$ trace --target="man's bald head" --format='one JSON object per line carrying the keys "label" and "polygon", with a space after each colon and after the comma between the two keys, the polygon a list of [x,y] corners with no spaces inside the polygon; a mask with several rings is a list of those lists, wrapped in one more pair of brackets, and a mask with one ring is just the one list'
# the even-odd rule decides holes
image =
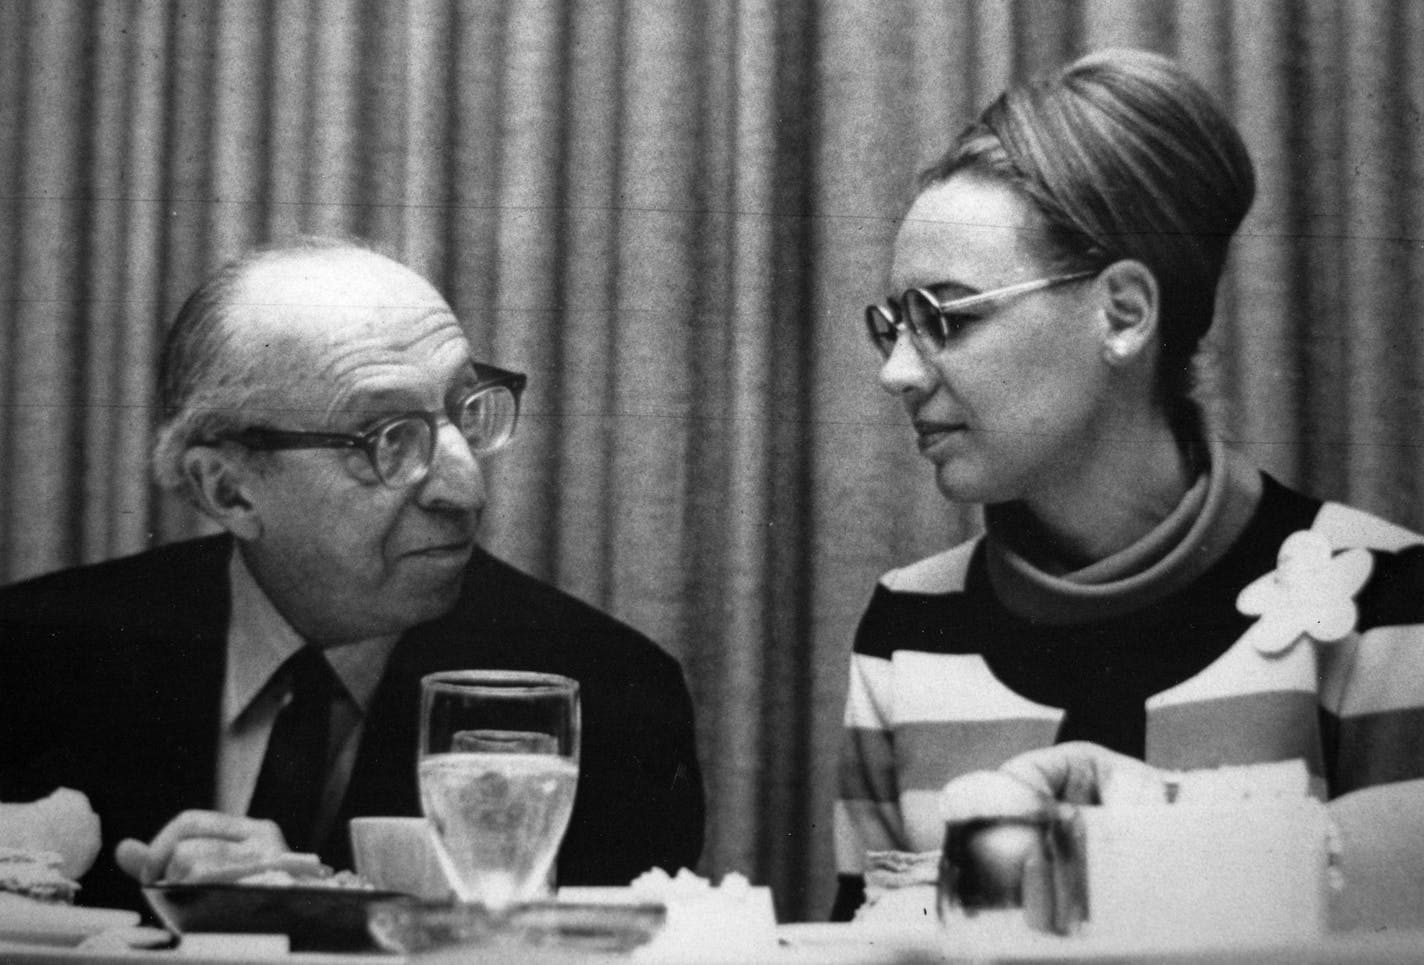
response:
{"label": "man's bald head", "polygon": [[167,490],[188,491],[182,456],[194,441],[265,421],[264,398],[298,379],[314,376],[303,364],[313,347],[358,333],[364,317],[375,323],[377,309],[395,302],[441,300],[437,292],[419,275],[397,262],[351,241],[312,236],[292,243],[255,250],[222,266],[183,303],[165,340],[159,370],[161,417],[153,460],[156,479]]}

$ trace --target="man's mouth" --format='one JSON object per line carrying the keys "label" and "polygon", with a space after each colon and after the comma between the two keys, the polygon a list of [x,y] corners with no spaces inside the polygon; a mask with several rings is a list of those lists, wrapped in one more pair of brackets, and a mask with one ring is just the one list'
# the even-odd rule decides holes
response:
{"label": "man's mouth", "polygon": [[963,423],[954,423],[923,420],[916,420],[912,423],[916,434],[918,446],[922,452],[932,448],[955,433],[964,431],[966,427]]}
{"label": "man's mouth", "polygon": [[447,543],[435,544],[408,552],[406,555],[419,558],[442,559],[468,556],[473,546],[473,539],[464,539]]}

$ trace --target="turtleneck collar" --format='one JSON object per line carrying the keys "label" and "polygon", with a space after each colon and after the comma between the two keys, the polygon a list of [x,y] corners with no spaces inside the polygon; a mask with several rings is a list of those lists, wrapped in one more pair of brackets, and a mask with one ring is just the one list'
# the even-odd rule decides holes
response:
{"label": "turtleneck collar", "polygon": [[1110,556],[1069,573],[1054,576],[1039,569],[1010,547],[1003,535],[1014,510],[1008,507],[987,507],[985,549],[989,577],[998,598],[1010,611],[1034,624],[1068,625],[1111,617],[1143,608],[1191,583],[1222,557],[1246,526],[1259,500],[1262,486],[1259,473],[1239,455],[1228,451],[1217,436],[1208,436],[1206,467],[1169,515],[1134,544]]}

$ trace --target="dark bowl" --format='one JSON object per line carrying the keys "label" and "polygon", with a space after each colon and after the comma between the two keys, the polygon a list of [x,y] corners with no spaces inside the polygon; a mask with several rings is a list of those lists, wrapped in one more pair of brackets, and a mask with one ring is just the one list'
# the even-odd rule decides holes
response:
{"label": "dark bowl", "polygon": [[170,884],[143,888],[146,899],[164,925],[178,934],[212,932],[244,934],[287,934],[291,951],[369,951],[378,949],[367,928],[368,908],[374,904],[405,897],[397,892],[335,887],[222,884]]}

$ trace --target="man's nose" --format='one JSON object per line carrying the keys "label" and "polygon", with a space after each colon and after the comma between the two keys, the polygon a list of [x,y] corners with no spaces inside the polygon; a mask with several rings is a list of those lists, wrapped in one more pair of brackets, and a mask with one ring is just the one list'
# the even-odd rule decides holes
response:
{"label": "man's nose", "polygon": [[438,427],[429,473],[420,486],[419,501],[429,507],[469,511],[482,509],[486,501],[486,490],[483,472],[467,441],[454,425],[447,422]]}
{"label": "man's nose", "polygon": [[915,344],[911,335],[903,333],[895,340],[891,351],[882,364],[879,373],[879,382],[885,390],[897,396],[910,391],[925,392],[932,391],[937,374],[934,368]]}

